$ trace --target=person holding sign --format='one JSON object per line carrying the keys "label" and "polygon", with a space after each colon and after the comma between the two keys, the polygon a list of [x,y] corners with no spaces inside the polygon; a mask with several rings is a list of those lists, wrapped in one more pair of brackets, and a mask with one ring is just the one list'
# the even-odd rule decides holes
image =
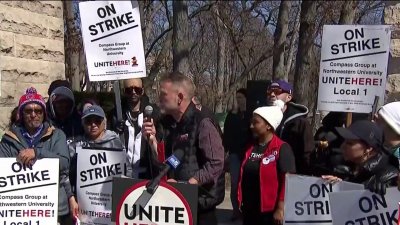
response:
{"label": "person holding sign", "polygon": [[[100,106],[96,105],[92,105],[83,111],[82,122],[85,134],[79,138],[69,145],[70,152],[72,156],[70,173],[72,189],[75,193],[69,193],[72,195],[76,195],[77,163],[77,159],[76,150],[77,146],[85,147],[106,148],[120,149],[124,149],[123,145],[118,135],[114,132],[106,129],[106,116],[104,110]],[[71,211],[74,217],[77,217],[79,213],[79,207],[75,197],[70,199],[70,203]],[[87,174],[91,176],[94,174]],[[108,176],[108,175],[101,174],[101,175]]]}
{"label": "person holding sign", "polygon": [[274,106],[257,108],[253,113],[250,128],[255,138],[255,142],[247,148],[244,159],[242,163],[238,189],[238,197],[243,215],[243,225],[248,225],[283,224],[284,214],[285,173],[295,173],[295,158],[290,146],[279,138],[274,132],[281,122],[283,115],[280,107]]}
{"label": "person holding sign", "polygon": [[[16,157],[16,159],[25,165],[33,165],[37,159],[46,158],[58,158],[60,165],[60,183],[58,197],[59,198],[58,211],[59,221],[61,225],[68,224],[72,222],[69,216],[68,198],[72,196],[66,194],[71,190],[67,190],[69,186],[64,184],[68,181],[70,157],[68,151],[66,137],[63,131],[52,126],[47,122],[46,104],[42,96],[38,94],[35,88],[32,87],[26,90],[26,94],[21,97],[19,101],[18,114],[18,119],[4,135],[0,143],[0,157]],[[30,179],[24,180],[29,182]]]}
{"label": "person holding sign", "polygon": [[[383,152],[383,131],[378,125],[370,121],[357,121],[347,128],[340,127],[336,128],[340,136],[344,138],[345,140],[341,147],[343,151],[344,159],[352,164],[352,176],[346,179],[349,181],[356,183],[364,184],[366,188],[373,192],[380,194],[385,194],[387,186],[395,186],[397,177],[399,170],[389,163],[389,156]],[[331,182],[341,181],[340,178],[333,176],[323,176],[321,177]]]}

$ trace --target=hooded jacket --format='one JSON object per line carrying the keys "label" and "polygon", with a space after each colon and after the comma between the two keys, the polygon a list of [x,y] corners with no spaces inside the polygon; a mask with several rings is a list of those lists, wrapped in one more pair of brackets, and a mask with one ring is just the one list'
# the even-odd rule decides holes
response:
{"label": "hooded jacket", "polygon": [[[121,141],[119,137],[115,132],[108,130],[107,129],[100,140],[93,141],[88,138],[89,137],[83,136],[79,137],[73,142],[69,145],[69,151],[71,159],[70,172],[70,179],[74,192],[75,192],[76,183],[77,165],[77,157],[76,150],[77,146],[99,148],[105,148],[124,149],[124,148]],[[129,167],[128,168],[128,172],[127,176],[130,176],[131,171]],[[67,194],[73,195],[73,193],[69,193]]]}
{"label": "hooded jacket", "polygon": [[[59,194],[58,212],[60,216],[68,215],[69,213],[68,199],[67,194],[71,190],[67,190],[69,186],[64,185],[68,180],[70,158],[66,141],[66,137],[62,131],[52,126],[45,122],[44,125],[43,130],[40,135],[40,140],[34,149],[36,158],[40,159],[43,158],[59,158],[60,173],[59,171],[60,177]],[[0,157],[17,157],[21,150],[29,148],[29,146],[22,134],[22,127],[15,123],[4,135],[0,143]]]}
{"label": "hooded jacket", "polygon": [[[67,138],[67,142],[69,143],[75,140],[76,137],[83,135],[83,129],[81,123],[81,118],[79,114],[76,109],[74,95],[71,89],[66,87],[62,86],[54,89],[54,91],[50,94],[48,102],[48,113],[51,124],[60,129],[64,132]],[[54,102],[57,96],[62,96],[72,102],[72,106],[68,115],[69,115],[65,120],[61,120],[57,117],[54,106]]]}
{"label": "hooded jacket", "polygon": [[310,174],[310,155],[313,150],[314,146],[313,136],[312,133],[312,129],[306,117],[307,117],[309,111],[307,107],[303,105],[298,104],[291,102],[287,103],[287,108],[283,114],[283,118],[281,123],[276,130],[276,134],[285,142],[289,144],[292,148],[295,156],[296,169],[299,175],[300,174],[306,175]]}
{"label": "hooded jacket", "polygon": [[[129,107],[125,100],[122,105],[123,112],[122,113],[123,120],[123,124],[124,146],[127,152],[129,159],[128,159],[133,168],[133,177],[143,179],[150,179],[154,178],[153,172],[159,169],[150,163],[157,159],[153,151],[148,151],[147,147],[149,146],[145,138],[141,136],[141,131],[135,131],[135,128],[133,119],[130,115],[130,111]],[[153,118],[157,130],[161,129],[158,122],[160,115],[158,107],[155,105],[150,103],[146,95],[141,97],[140,102],[139,116],[137,117],[139,129],[142,127],[144,114],[143,113],[146,106],[152,106],[153,108],[152,118]],[[111,119],[108,120],[112,122],[109,125],[113,131],[117,131],[118,122],[116,115],[116,111],[114,108]],[[161,137],[157,137],[158,141]],[[137,134],[135,137],[135,132]]]}

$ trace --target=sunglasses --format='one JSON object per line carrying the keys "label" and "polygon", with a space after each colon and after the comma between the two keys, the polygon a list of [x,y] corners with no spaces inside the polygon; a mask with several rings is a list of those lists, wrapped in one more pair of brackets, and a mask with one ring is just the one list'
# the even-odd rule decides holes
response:
{"label": "sunglasses", "polygon": [[34,108],[25,108],[23,111],[24,114],[27,115],[32,115],[30,114],[35,113],[35,115],[41,115],[43,114],[43,110],[42,109]]}
{"label": "sunglasses", "polygon": [[127,95],[131,95],[135,93],[135,94],[140,95],[142,95],[144,90],[144,89],[140,87],[130,86],[132,87],[128,87],[124,89],[124,93]]}
{"label": "sunglasses", "polygon": [[100,125],[102,123],[104,119],[100,117],[88,117],[84,119],[84,124],[87,125],[92,125],[94,122],[96,125]]}
{"label": "sunglasses", "polygon": [[267,94],[269,95],[273,93],[276,95],[279,95],[283,93],[290,93],[286,91],[279,87],[270,87],[269,89],[268,87]]}

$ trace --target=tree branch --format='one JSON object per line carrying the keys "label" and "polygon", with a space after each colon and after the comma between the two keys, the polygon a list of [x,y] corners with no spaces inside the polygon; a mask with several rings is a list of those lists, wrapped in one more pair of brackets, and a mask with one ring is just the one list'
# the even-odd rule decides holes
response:
{"label": "tree branch", "polygon": [[168,19],[168,23],[171,27],[172,22],[171,24],[170,12],[169,14],[168,4],[168,0],[165,0],[164,2],[165,6],[167,21]]}
{"label": "tree branch", "polygon": [[155,45],[160,39],[164,37],[164,35],[165,35],[172,30],[172,26],[169,27],[169,28],[165,30],[155,39],[153,41],[149,48],[146,52],[145,54],[145,58],[147,58],[149,54],[150,54],[153,49]]}
{"label": "tree branch", "polygon": [[322,45],[314,42],[314,44],[313,42],[314,46],[319,47],[317,48],[322,48]]}
{"label": "tree branch", "polygon": [[370,6],[365,8],[364,10],[360,11],[359,15],[358,16],[357,14],[358,18],[356,22],[356,24],[360,24],[361,22],[361,21],[365,15],[371,11],[379,8],[383,6],[384,2],[382,1],[380,1],[375,4],[376,5],[372,5]]}
{"label": "tree branch", "polygon": [[214,2],[216,1],[212,2],[199,8],[193,12],[193,13],[189,15],[189,19],[191,19],[195,17],[202,12],[207,11],[209,11],[211,8],[216,2]]}
{"label": "tree branch", "polygon": [[239,76],[238,78],[233,85],[230,86],[229,91],[226,96],[230,96],[230,95],[234,94],[235,91],[248,76],[251,71],[264,61],[269,58],[273,56],[273,50],[271,49],[269,49],[250,65],[245,69],[243,71]]}
{"label": "tree branch", "polygon": [[[160,39],[161,39],[169,32],[174,28],[170,22],[169,23],[170,27],[165,30],[155,39],[153,41],[149,48],[146,52],[145,54],[145,58],[147,58],[149,54],[150,54],[154,47]],[[190,15],[189,14],[189,19],[191,19],[193,18],[202,12],[210,10],[211,8],[215,3],[216,2],[212,2],[212,3],[205,5],[201,7],[195,11]],[[166,11],[168,19],[169,22],[169,16],[167,2],[165,6],[166,7]]]}

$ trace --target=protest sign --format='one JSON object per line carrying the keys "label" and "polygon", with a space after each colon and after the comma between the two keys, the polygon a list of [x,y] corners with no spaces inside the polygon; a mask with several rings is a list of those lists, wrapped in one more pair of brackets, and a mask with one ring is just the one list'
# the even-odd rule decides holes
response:
{"label": "protest sign", "polygon": [[345,182],[340,182],[333,184],[328,183],[320,178],[292,175],[286,175],[285,206],[284,224],[323,224],[328,225],[332,224],[332,220],[328,193],[332,192],[365,189],[362,185]]}
{"label": "protest sign", "polygon": [[82,25],[81,27],[89,76],[90,81],[100,81],[115,80],[144,77],[146,76],[145,60],[142,36],[139,7],[137,1],[88,1],[79,3],[80,16]]}
{"label": "protest sign", "polygon": [[80,213],[79,218],[81,222],[81,225],[90,224],[111,224],[111,206],[112,184],[112,179],[117,176],[126,175],[127,170],[126,159],[126,153],[121,149],[110,149],[82,148],[78,146],[76,152],[77,150],[77,196],[80,209]]}
{"label": "protest sign", "polygon": [[175,225],[179,224],[190,225],[198,224],[194,220],[194,212],[192,211],[193,203],[197,203],[197,190],[198,186],[187,184],[180,184],[180,186],[173,186],[165,182],[161,181],[153,194],[149,194],[146,190],[147,181],[140,181],[126,189],[120,199],[114,199],[118,204],[116,210],[116,225],[166,225]]}
{"label": "protest sign", "polygon": [[324,25],[323,31],[320,68],[318,96],[318,110],[345,112],[370,113],[374,102],[375,96],[379,96],[380,104],[383,103],[385,91],[389,49],[390,45],[390,27],[381,25]]}
{"label": "protest sign", "polygon": [[400,194],[397,188],[389,188],[385,196],[378,195],[365,190],[359,191],[349,191],[334,193],[329,193],[329,195],[331,206],[333,225],[397,225],[398,221],[398,203],[400,200]]}
{"label": "protest sign", "polygon": [[36,161],[33,166],[25,166],[18,162],[13,158],[0,158],[0,225],[57,225],[58,211],[59,174],[59,159],[41,159]]}

